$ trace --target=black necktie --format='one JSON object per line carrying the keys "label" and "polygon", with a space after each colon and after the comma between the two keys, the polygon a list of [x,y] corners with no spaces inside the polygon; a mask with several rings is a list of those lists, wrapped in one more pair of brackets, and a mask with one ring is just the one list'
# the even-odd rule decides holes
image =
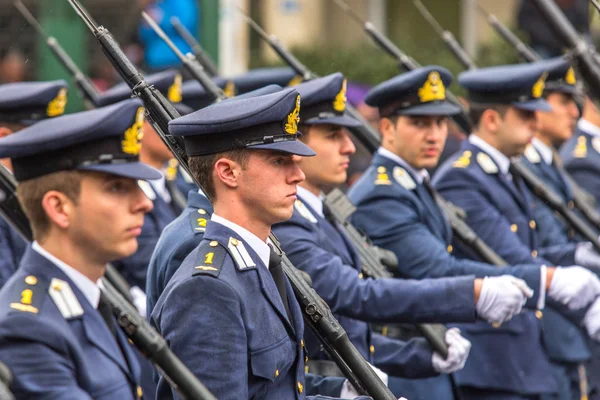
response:
{"label": "black necktie", "polygon": [[113,318],[113,311],[112,307],[105,297],[103,293],[101,293],[100,300],[98,306],[98,311],[102,317],[108,328],[112,334],[112,335],[116,337],[116,327]]}
{"label": "black necktie", "polygon": [[285,279],[283,269],[281,263],[281,258],[274,250],[270,245],[269,270],[272,276],[286,311],[288,319],[291,323],[291,313],[289,308],[286,288],[285,283]]}

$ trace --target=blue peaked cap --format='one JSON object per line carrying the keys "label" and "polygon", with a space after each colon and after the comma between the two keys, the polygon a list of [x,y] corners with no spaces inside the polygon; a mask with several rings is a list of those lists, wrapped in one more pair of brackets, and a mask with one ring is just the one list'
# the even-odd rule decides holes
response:
{"label": "blue peaked cap", "polygon": [[452,74],[445,68],[433,65],[420,68],[399,75],[383,82],[371,89],[365,97],[366,104],[379,108],[380,117],[390,117],[395,115],[436,116],[453,115],[457,114],[462,110],[457,106],[446,99],[446,89],[452,82]]}
{"label": "blue peaked cap", "polygon": [[347,99],[346,95],[347,85],[346,80],[340,72],[329,75],[298,84],[294,87],[301,96],[302,100],[301,115],[301,122],[308,125],[325,124],[329,124],[348,127],[352,127],[362,125],[359,121],[346,115],[345,112]]}
{"label": "blue peaked cap", "polygon": [[82,170],[103,172],[135,179],[158,179],[162,176],[159,171],[139,161],[140,141],[143,135],[144,109],[142,102],[136,99],[129,99],[113,105],[45,120],[32,126],[0,139],[0,158],[11,158],[15,177],[19,182],[64,170]]}
{"label": "blue peaked cap", "polygon": [[542,98],[545,82],[548,75],[548,65],[544,63],[533,63],[527,64],[504,65],[467,71],[460,74],[458,78],[459,84],[467,89],[469,98],[472,103],[491,104],[508,104],[520,109],[530,111],[552,111],[551,106]]}
{"label": "blue peaked cap", "polygon": [[[182,102],[194,110],[199,110],[213,103],[214,99],[212,95],[208,92],[205,89],[197,80],[188,80],[183,83],[182,88]],[[228,97],[234,96],[236,92],[234,82],[220,77],[215,77],[211,79],[217,86],[223,90]]]}
{"label": "blue peaked cap", "polygon": [[291,68],[287,67],[275,67],[273,68],[261,68],[253,69],[244,74],[232,78],[238,93],[243,94],[263,87],[271,84],[275,84],[283,87],[293,85],[301,80]]}
{"label": "blue peaked cap", "polygon": [[536,62],[543,66],[548,72],[548,76],[545,83],[544,93],[559,92],[573,95],[578,92],[577,81],[573,67],[569,63],[569,62],[562,57],[557,57],[549,59],[543,60]]}
{"label": "blue peaked cap", "polygon": [[300,96],[295,89],[289,88],[271,94],[239,99],[232,99],[214,104],[183,117],[172,120],[169,124],[169,131],[173,136],[183,136],[187,155],[196,156],[213,154],[239,148],[262,149],[267,149],[305,156],[314,156],[315,152],[303,143],[297,140],[299,133],[297,129],[300,113]]}
{"label": "blue peaked cap", "polygon": [[67,93],[68,85],[66,81],[62,80],[55,81],[35,82],[25,82],[9,83],[0,85],[0,121],[5,122],[13,122],[25,125],[29,125],[41,120],[62,115],[64,112],[67,100]]}

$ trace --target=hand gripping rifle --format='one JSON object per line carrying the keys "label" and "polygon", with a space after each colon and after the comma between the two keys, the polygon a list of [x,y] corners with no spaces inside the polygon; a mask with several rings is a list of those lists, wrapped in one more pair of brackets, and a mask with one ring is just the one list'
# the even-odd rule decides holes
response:
{"label": "hand gripping rifle", "polygon": [[[276,237],[271,234],[270,238],[277,252],[282,255],[282,264],[284,271],[290,282],[307,322],[315,332],[339,367],[359,392],[367,394],[377,400],[391,400],[396,398],[378,377],[358,351],[349,340],[348,336],[325,303],[308,284],[300,273],[284,254]],[[142,76],[127,58],[117,43],[105,28],[96,24],[87,14],[77,0],[69,0],[70,3],[92,32],[99,42],[108,58],[131,88],[133,93],[142,99],[145,104],[148,117],[158,133],[177,158],[181,167],[193,177],[190,172],[187,157],[180,141],[168,134],[168,122],[179,116],[177,112],[161,94],[146,83]]]}
{"label": "hand gripping rifle", "polygon": [[34,29],[43,39],[57,59],[70,74],[81,95],[85,102],[87,107],[93,108],[97,101],[99,94],[93,83],[89,79],[79,68],[58,42],[55,37],[47,35],[43,28],[20,0],[15,0],[14,5],[21,14]]}
{"label": "hand gripping rifle", "polygon": [[204,50],[193,35],[181,22],[178,17],[174,16],[169,20],[171,24],[177,32],[191,48],[193,53],[200,63],[211,77],[214,77],[219,75],[217,66]]}

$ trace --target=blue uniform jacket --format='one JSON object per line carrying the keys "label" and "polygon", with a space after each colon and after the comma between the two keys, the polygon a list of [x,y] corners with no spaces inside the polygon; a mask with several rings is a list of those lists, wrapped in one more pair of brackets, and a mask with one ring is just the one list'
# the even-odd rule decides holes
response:
{"label": "blue uniform jacket", "polygon": [[[273,231],[280,240],[282,247],[295,266],[311,276],[315,290],[329,305],[355,345],[364,357],[391,375],[415,378],[437,375],[431,364],[431,350],[423,339],[416,339],[406,343],[372,334],[368,323],[453,322],[475,321],[473,277],[418,281],[391,279],[361,279],[361,266],[359,257],[349,240],[299,198],[291,220],[275,225]],[[310,358],[327,358],[315,338],[310,338],[308,348]],[[308,211],[311,220],[302,215]],[[380,343],[386,350],[378,350]]]}
{"label": "blue uniform jacket", "polygon": [[[187,257],[168,283],[151,314],[151,322],[169,343],[171,349],[209,389],[219,399],[253,398],[258,399],[301,399],[306,398],[304,370],[305,351],[303,338],[304,326],[300,307],[286,278],[286,284],[291,314],[291,321],[286,315],[285,309],[272,277],[253,250],[233,231],[219,224],[208,221],[202,243]],[[237,265],[228,249],[229,238],[234,238],[245,246],[255,266]],[[158,398],[169,396],[172,391],[162,377],[158,386]]]}
{"label": "blue uniform jacket", "polygon": [[[438,170],[434,182],[445,198],[463,208],[467,213],[467,222],[478,234],[482,239],[509,263],[534,263],[550,265],[570,265],[574,263],[574,244],[558,245],[543,248],[539,247],[537,226],[533,217],[531,194],[523,184],[520,191],[500,173],[486,173],[476,160],[481,150],[466,140],[461,147],[463,151],[451,159]],[[543,318],[544,334],[544,342],[550,358],[557,361],[578,362],[589,359],[590,355],[586,340],[580,329],[566,318],[551,308],[546,307]],[[453,167],[454,160],[463,156],[465,151],[471,151],[471,161],[466,167]]]}
{"label": "blue uniform jacket", "polygon": [[[18,270],[0,292],[0,358],[12,371],[14,378],[11,388],[18,398],[53,399],[138,399],[139,369],[133,347],[122,332],[117,328],[117,341],[112,335],[101,316],[66,275],[50,261],[29,247],[26,252]],[[83,310],[83,315],[65,319],[49,293],[50,284],[54,277],[68,283]]]}
{"label": "blue uniform jacket", "polygon": [[138,249],[134,254],[128,257],[114,262],[113,264],[119,271],[131,286],[137,286],[142,289],[146,287],[146,279],[148,266],[154,249],[163,230],[169,223],[175,219],[177,215],[173,207],[154,191],[150,184],[146,184],[144,190],[151,190],[154,195],[148,196],[153,200],[154,207],[150,212],[145,214],[141,235],[137,238],[138,242]]}
{"label": "blue uniform jacket", "polygon": [[[399,260],[399,276],[416,279],[472,274],[478,277],[496,276],[508,273],[524,279],[535,291],[533,298],[528,300],[527,307],[534,308],[537,302],[540,283],[540,269],[533,266],[517,266],[501,268],[483,263],[455,257],[452,242],[452,232],[448,222],[423,185],[419,185],[407,170],[389,158],[376,153],[370,167],[350,190],[349,197],[358,208],[351,218],[353,223],[367,234],[375,244],[394,252]],[[540,342],[541,324],[532,312],[524,312],[496,329],[486,322],[460,325],[463,335],[473,342],[473,346],[464,369],[455,373],[456,384],[490,389],[505,390],[521,393],[541,393],[555,391],[556,386],[551,380],[550,366]]]}
{"label": "blue uniform jacket", "polygon": [[15,272],[25,251],[27,244],[23,238],[0,216],[0,289],[4,285]]}
{"label": "blue uniform jacket", "polygon": [[563,160],[565,168],[577,183],[588,192],[593,195],[597,202],[600,200],[600,138],[593,135],[578,128],[573,135],[560,149],[560,154]]}

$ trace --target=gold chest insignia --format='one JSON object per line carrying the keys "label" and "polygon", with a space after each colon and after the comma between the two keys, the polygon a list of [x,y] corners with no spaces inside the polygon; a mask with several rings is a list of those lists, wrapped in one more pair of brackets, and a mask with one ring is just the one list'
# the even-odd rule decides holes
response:
{"label": "gold chest insignia", "polygon": [[333,109],[339,112],[343,112],[345,110],[346,106],[347,96],[346,98],[347,85],[347,81],[345,78],[342,83],[342,86],[339,92],[335,97],[335,98],[333,102]]}
{"label": "gold chest insignia", "polygon": [[416,188],[416,183],[407,171],[403,167],[396,166],[393,170],[393,176],[396,181],[403,187],[407,190],[412,190]]}
{"label": "gold chest insignia", "polygon": [[545,86],[545,81],[547,76],[547,72],[544,72],[540,77],[534,84],[532,87],[532,97],[537,99],[541,97],[543,93]]}
{"label": "gold chest insignia", "polygon": [[577,139],[577,143],[573,152],[573,156],[576,158],[585,158],[587,155],[587,140],[585,136],[579,136]]}
{"label": "gold chest insignia", "polygon": [[498,172],[498,168],[497,166],[491,158],[486,154],[482,152],[478,153],[476,158],[478,163],[485,173],[489,174],[493,174]]}
{"label": "gold chest insignia", "polygon": [[135,121],[131,127],[126,130],[124,134],[124,138],[121,143],[122,143],[122,151],[127,154],[138,155],[142,145],[141,141],[143,137],[144,113],[145,109],[143,107],[139,107],[136,113]]}
{"label": "gold chest insignia", "polygon": [[47,109],[47,115],[50,117],[54,117],[59,116],[63,114],[67,103],[67,89],[63,88],[59,90],[57,95],[54,99],[49,102]]}
{"label": "gold chest insignia", "polygon": [[422,103],[428,102],[436,100],[443,100],[446,98],[445,93],[445,87],[439,73],[435,71],[430,72],[426,81],[421,88],[418,89],[418,94],[419,98]]}
{"label": "gold chest insignia", "polygon": [[289,115],[288,113],[287,119],[285,125],[285,132],[289,134],[296,134],[298,129],[298,124],[300,121],[300,95],[297,95],[294,109]]}
{"label": "gold chest insignia", "polygon": [[182,78],[181,74],[176,74],[173,84],[169,87],[168,92],[168,96],[167,96],[169,100],[170,101],[174,103],[180,103],[182,100]]}

